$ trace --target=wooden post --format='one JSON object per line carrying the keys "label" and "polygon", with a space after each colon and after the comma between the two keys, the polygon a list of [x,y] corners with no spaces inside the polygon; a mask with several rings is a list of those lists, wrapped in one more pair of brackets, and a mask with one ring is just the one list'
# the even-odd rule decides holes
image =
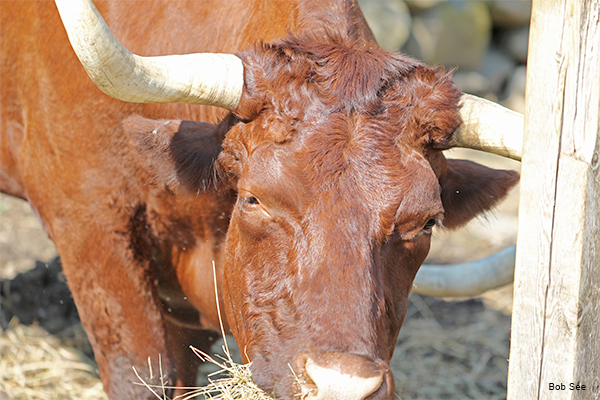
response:
{"label": "wooden post", "polygon": [[534,0],[529,44],[524,142],[515,282],[508,385],[508,399],[600,399],[600,0]]}

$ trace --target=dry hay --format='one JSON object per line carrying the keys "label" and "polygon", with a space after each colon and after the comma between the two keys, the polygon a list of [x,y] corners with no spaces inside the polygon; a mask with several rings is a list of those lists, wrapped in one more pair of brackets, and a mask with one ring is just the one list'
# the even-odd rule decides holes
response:
{"label": "dry hay", "polygon": [[85,357],[82,353],[70,347],[62,345],[59,339],[49,334],[44,330],[36,326],[22,326],[13,319],[8,329],[3,332],[0,328],[0,399],[23,400],[69,400],[73,399],[98,400],[106,400],[107,397],[103,390],[102,384],[97,376],[93,365],[84,361]]}
{"label": "dry hay", "polygon": [[[497,311],[481,305],[480,309],[473,310],[471,316],[465,315],[469,321],[450,322],[453,313],[449,311],[444,319],[443,313],[451,309],[465,307],[463,302],[447,302],[440,312],[436,310],[444,300],[436,300],[412,294],[411,301],[425,318],[416,315],[407,318],[399,336],[398,342],[391,365],[394,371],[398,395],[404,400],[417,399],[506,399],[506,385],[508,366],[510,318]],[[460,313],[468,313],[470,309],[466,307]]]}
{"label": "dry hay", "polygon": [[[193,348],[195,354],[204,361],[209,362],[217,366],[222,369],[216,373],[209,376],[209,384],[205,386],[196,389],[198,395],[202,395],[208,399],[216,399],[231,400],[235,399],[252,400],[273,400],[274,397],[265,392],[256,385],[253,380],[250,368],[250,364],[239,364],[233,361],[228,349],[224,347],[225,357],[217,357],[220,361],[198,350]],[[214,376],[218,376],[220,374],[225,374],[225,376],[218,379],[213,379]],[[181,400],[185,400],[191,397],[187,397]]]}
{"label": "dry hay", "polygon": [[[228,348],[224,345],[223,350],[225,357],[218,355],[214,358],[190,345],[191,350],[203,361],[210,363],[218,367],[220,369],[208,375],[208,384],[203,386],[188,388],[189,392],[184,395],[178,396],[172,400],[187,400],[199,398],[203,399],[224,400],[274,400],[274,397],[265,392],[256,385],[252,379],[250,364],[240,364],[233,361]],[[166,389],[173,388],[165,385],[157,386],[152,386],[146,383],[134,369],[136,375],[140,381],[140,384],[146,386],[159,400],[167,400],[165,394]]]}
{"label": "dry hay", "polygon": [[[221,334],[224,343],[222,347],[225,356],[216,356],[222,361],[219,361],[202,351],[190,346],[191,350],[204,362],[216,365],[220,370],[208,375],[208,385],[192,388],[186,395],[178,396],[173,400],[187,400],[197,398],[201,396],[205,399],[226,400],[273,400],[275,399],[256,385],[253,380],[250,368],[250,363],[245,365],[237,363],[233,361],[225,332],[218,299],[218,290],[216,278],[215,265],[213,260],[213,280],[215,295],[217,298],[216,305],[219,319]],[[143,385],[147,387],[160,400],[166,400],[164,383],[161,387],[151,387],[142,379],[134,367],[134,372]],[[226,375],[218,379],[212,379],[216,375],[222,375]],[[163,394],[162,398],[155,389],[161,390]],[[148,366],[152,367],[150,361]],[[299,399],[301,400],[306,396],[303,396]],[[163,377],[162,370],[160,376]]]}
{"label": "dry hay", "polygon": [[[85,362],[86,357],[79,351],[63,345],[59,339],[49,334],[43,329],[37,326],[24,326],[13,320],[9,328],[5,332],[0,331],[0,400],[108,400],[92,364]],[[195,353],[205,361],[215,364],[221,369],[209,376],[209,384],[203,387],[192,388],[188,394],[175,398],[179,400],[188,400],[194,398],[221,400],[273,400],[272,396],[261,390],[252,380],[249,364],[243,365],[234,362],[230,356],[226,358],[220,356],[212,357],[192,347]],[[164,392],[168,385],[160,388],[147,386],[140,377],[140,381],[160,399],[165,400]]]}

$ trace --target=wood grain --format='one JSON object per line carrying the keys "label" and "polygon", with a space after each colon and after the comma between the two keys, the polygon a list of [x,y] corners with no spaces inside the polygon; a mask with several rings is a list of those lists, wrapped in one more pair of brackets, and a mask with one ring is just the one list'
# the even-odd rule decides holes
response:
{"label": "wood grain", "polygon": [[[529,49],[524,140],[514,301],[509,369],[508,399],[600,399],[600,161],[600,2],[596,0],[536,0],[533,4]],[[569,390],[570,383],[586,385],[586,390]],[[549,390],[551,384],[565,384],[565,390]]]}

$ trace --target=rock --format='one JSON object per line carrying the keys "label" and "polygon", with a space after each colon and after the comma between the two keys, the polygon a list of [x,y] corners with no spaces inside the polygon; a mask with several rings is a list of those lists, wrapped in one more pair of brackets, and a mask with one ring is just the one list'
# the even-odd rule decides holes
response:
{"label": "rock", "polygon": [[410,34],[411,22],[411,18],[407,5],[401,0],[382,0],[378,1],[372,0],[359,0],[360,7],[377,41],[382,48],[391,51],[398,51],[406,42]]}
{"label": "rock", "polygon": [[480,65],[489,44],[492,27],[488,9],[483,3],[458,0],[450,2],[444,2],[426,11],[413,16],[413,24],[410,37],[404,49],[406,53],[411,54],[429,64],[439,64],[451,67],[457,66],[475,71]]}
{"label": "rock", "polygon": [[405,2],[409,8],[412,13],[423,11],[431,8],[444,1],[445,0],[405,0]]}
{"label": "rock", "polygon": [[504,52],[497,48],[491,47],[485,55],[480,69],[479,70],[482,75],[489,81],[490,88],[497,96],[505,88],[508,81],[512,74],[515,67],[515,62],[510,58]]}
{"label": "rock", "polygon": [[531,17],[531,0],[521,0],[517,1],[511,0],[493,0],[488,4],[494,25],[501,27],[511,27],[528,25]]}
{"label": "rock", "polygon": [[500,46],[516,61],[523,64],[527,62],[528,43],[529,35],[529,26],[524,26],[522,27],[502,29],[498,34],[498,41]]}
{"label": "rock", "polygon": [[525,99],[526,77],[526,66],[522,65],[517,67],[514,72],[508,83],[504,98],[501,102],[501,104],[513,110],[521,113],[525,113]]}
{"label": "rock", "polygon": [[492,94],[490,80],[477,71],[461,71],[459,70],[453,74],[453,81],[458,88],[464,92],[487,98]]}

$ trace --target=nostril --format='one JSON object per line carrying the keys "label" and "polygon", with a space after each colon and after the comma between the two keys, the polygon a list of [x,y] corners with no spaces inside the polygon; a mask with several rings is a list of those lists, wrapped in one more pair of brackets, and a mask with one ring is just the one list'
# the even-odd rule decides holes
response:
{"label": "nostril", "polygon": [[314,386],[306,388],[303,398],[313,400],[362,400],[379,389],[383,383],[384,371],[375,367],[375,364],[358,356],[343,354],[335,354],[332,358],[331,354],[325,361],[319,363],[308,357],[305,366],[305,374],[310,381],[314,382]]}

